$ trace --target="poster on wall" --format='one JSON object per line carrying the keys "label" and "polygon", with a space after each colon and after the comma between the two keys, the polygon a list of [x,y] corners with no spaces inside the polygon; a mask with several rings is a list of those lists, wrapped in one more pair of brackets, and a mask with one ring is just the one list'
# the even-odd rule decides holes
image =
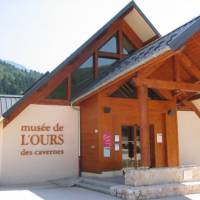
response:
{"label": "poster on wall", "polygon": [[119,135],[115,135],[115,139],[114,140],[115,142],[119,142]]}
{"label": "poster on wall", "polygon": [[119,143],[115,143],[115,151],[119,151]]}
{"label": "poster on wall", "polygon": [[107,132],[103,133],[103,151],[104,157],[110,157],[111,155],[111,148],[112,138],[112,134],[110,132]]}
{"label": "poster on wall", "polygon": [[161,133],[157,133],[157,143],[162,143],[163,141],[163,134]]}
{"label": "poster on wall", "polygon": [[110,147],[104,147],[104,157],[110,157]]}

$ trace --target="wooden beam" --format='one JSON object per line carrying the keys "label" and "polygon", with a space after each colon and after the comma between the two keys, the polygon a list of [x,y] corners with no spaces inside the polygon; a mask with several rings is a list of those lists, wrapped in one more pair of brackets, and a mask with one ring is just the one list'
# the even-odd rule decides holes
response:
{"label": "wooden beam", "polygon": [[127,57],[127,56],[119,54],[107,52],[99,51],[98,52],[99,57],[107,58],[116,59],[121,59],[123,57]]}
{"label": "wooden beam", "polygon": [[174,81],[180,82],[181,80],[181,67],[178,59],[175,55],[173,59],[174,59],[174,70],[175,76]]}
{"label": "wooden beam", "polygon": [[147,167],[151,166],[150,165],[150,150],[149,133],[149,125],[148,102],[148,89],[146,86],[142,85],[141,84],[138,88],[139,110],[140,108],[140,129],[141,147],[142,165],[142,166]]}
{"label": "wooden beam", "polygon": [[180,111],[191,111],[193,110],[189,107],[185,105],[177,105],[177,110]]}
{"label": "wooden beam", "polygon": [[187,100],[191,100],[189,101],[194,100],[200,99],[200,93],[195,93],[197,94],[193,94],[187,97]]}
{"label": "wooden beam", "polygon": [[162,90],[156,90],[156,93],[162,97],[167,100],[172,100],[174,98],[171,93],[170,91],[164,90],[166,91]]}
{"label": "wooden beam", "polygon": [[146,41],[144,42],[143,43],[144,46],[154,41],[160,37],[157,35],[154,36]]}
{"label": "wooden beam", "polygon": [[187,92],[200,92],[200,84],[196,84],[181,82],[168,81],[160,80],[150,79],[146,79],[134,78],[133,80],[137,86],[138,85],[144,84],[149,88],[161,89],[170,90],[181,90]]}
{"label": "wooden beam", "polygon": [[160,62],[159,64],[152,66],[150,66],[142,71],[139,71],[141,72],[137,75],[142,78],[146,78],[150,76],[150,75],[161,67],[161,66]]}
{"label": "wooden beam", "polygon": [[121,30],[121,28],[118,32],[117,37],[117,50],[118,54],[122,56],[123,52],[123,40],[122,42],[123,38],[123,34]]}
{"label": "wooden beam", "polygon": [[193,76],[199,80],[200,80],[200,69],[192,62],[188,56],[182,53],[183,54],[177,55],[177,56],[183,65],[184,69]]}
{"label": "wooden beam", "polygon": [[200,112],[196,106],[190,101],[184,101],[183,104],[189,107],[196,113],[199,118],[200,118]]}
{"label": "wooden beam", "polygon": [[118,83],[107,88],[102,91],[101,93],[106,96],[109,96],[114,92],[126,82],[128,80],[124,80],[119,82]]}

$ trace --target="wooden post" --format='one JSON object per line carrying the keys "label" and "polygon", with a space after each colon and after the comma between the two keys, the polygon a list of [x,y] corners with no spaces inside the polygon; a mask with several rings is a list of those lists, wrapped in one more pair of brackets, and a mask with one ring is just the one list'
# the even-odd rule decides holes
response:
{"label": "wooden post", "polygon": [[148,106],[148,89],[146,86],[142,85],[138,86],[138,95],[140,114],[140,126],[141,150],[142,162],[142,166],[147,167],[151,166],[150,165],[150,146],[149,135],[149,131]]}

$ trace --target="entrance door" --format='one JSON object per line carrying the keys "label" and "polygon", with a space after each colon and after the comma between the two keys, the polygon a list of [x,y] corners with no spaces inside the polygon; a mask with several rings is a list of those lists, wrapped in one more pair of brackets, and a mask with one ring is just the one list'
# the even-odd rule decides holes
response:
{"label": "entrance door", "polygon": [[[132,126],[122,126],[122,157],[123,167],[137,167],[141,166],[141,151],[140,132],[140,127],[136,125]],[[150,151],[150,167],[152,168],[156,166],[155,159],[155,140],[154,129],[154,125],[150,125],[149,130]]]}
{"label": "entrance door", "polygon": [[141,157],[141,152],[140,135],[140,131],[139,127],[135,125],[136,126],[122,126],[122,155],[123,167],[137,167],[140,165]]}

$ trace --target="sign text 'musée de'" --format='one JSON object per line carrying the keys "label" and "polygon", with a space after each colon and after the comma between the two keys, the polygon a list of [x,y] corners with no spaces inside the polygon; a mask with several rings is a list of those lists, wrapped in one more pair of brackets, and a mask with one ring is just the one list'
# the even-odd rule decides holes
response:
{"label": "sign text 'mus\u00e9e de'", "polygon": [[[19,131],[23,133],[20,136],[20,145],[24,147],[41,145],[39,146],[45,146],[49,145],[49,147],[52,146],[60,146],[64,144],[64,136],[62,132],[64,131],[64,127],[60,125],[57,123],[53,126],[46,125],[44,122],[43,124],[39,125],[22,125]],[[29,150],[23,149],[20,154],[23,155],[49,155],[60,154],[64,154],[64,150],[61,149],[57,150],[53,149],[49,150],[43,150],[37,151],[39,150],[34,150],[34,152]]]}

